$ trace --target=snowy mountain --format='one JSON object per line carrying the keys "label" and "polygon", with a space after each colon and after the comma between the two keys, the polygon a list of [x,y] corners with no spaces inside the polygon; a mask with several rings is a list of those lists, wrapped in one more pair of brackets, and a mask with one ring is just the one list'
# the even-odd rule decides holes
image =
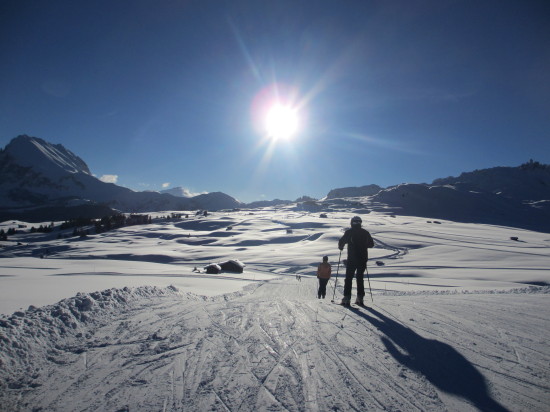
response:
{"label": "snowy mountain", "polygon": [[74,173],[83,173],[92,175],[86,163],[80,158],[59,144],[55,145],[47,142],[43,139],[21,135],[14,139],[6,146],[5,151],[10,157],[13,162],[19,166],[28,167],[47,176],[54,176],[59,175],[63,172]]}
{"label": "snowy mountain", "polygon": [[231,209],[243,206],[243,204],[234,198],[224,193],[220,192],[202,193],[198,195],[194,195],[189,192],[189,190],[181,187],[177,187],[161,191],[160,193],[167,194],[177,197],[189,198],[193,200],[198,207],[202,209],[212,210]]}
{"label": "snowy mountain", "polygon": [[[462,174],[458,177],[450,177],[436,180],[431,184],[402,184],[377,190],[375,185],[358,188],[333,189],[325,198],[324,203],[333,206],[338,198],[356,202],[357,207],[364,206],[363,212],[382,211],[403,215],[452,220],[463,222],[486,223],[525,228],[542,231],[550,231],[550,166],[531,161],[518,167],[501,167],[479,170]],[[340,200],[343,205],[349,204]]]}
{"label": "snowy mountain", "polygon": [[294,202],[292,202],[288,200],[275,199],[273,200],[265,200],[255,201],[245,205],[248,208],[259,208],[276,206],[283,205],[288,205]]}
{"label": "snowy mountain", "polygon": [[234,207],[240,203],[227,195],[209,194],[191,198],[176,197],[166,193],[148,192],[138,192],[110,183],[103,182],[93,176],[85,162],[61,145],[54,145],[38,138],[23,135],[15,138],[0,152],[0,220],[23,218],[43,220],[55,220],[81,216],[85,216],[97,218],[113,212],[114,209],[125,212],[147,212],[165,210],[221,209],[229,206]]}
{"label": "snowy mountain", "polygon": [[530,228],[534,230],[540,230],[549,229],[548,220],[543,216],[548,216],[548,211],[544,211],[515,200],[491,193],[466,190],[459,186],[448,186],[413,184],[403,184],[383,190],[371,197],[367,203],[374,209],[379,209],[373,204],[390,205],[395,214],[418,216],[476,223],[488,223],[500,225]]}
{"label": "snowy mountain", "polygon": [[347,187],[343,188],[333,189],[328,193],[325,199],[345,198],[352,197],[372,196],[382,190],[382,187],[374,184],[358,187]]}
{"label": "snowy mountain", "polygon": [[169,194],[173,196],[180,197],[190,198],[195,196],[191,194],[189,190],[182,187],[175,187],[173,188],[172,188],[160,191],[160,193],[167,194]]}
{"label": "snowy mountain", "polygon": [[242,203],[230,196],[224,193],[220,192],[212,192],[210,193],[198,195],[192,198],[196,203],[201,205],[201,208],[209,210],[231,209],[240,207]]}
{"label": "snowy mountain", "polygon": [[293,202],[284,200],[262,201],[244,204],[224,193],[216,192],[193,196],[184,188],[174,188],[164,192],[136,192],[95,178],[84,161],[61,145],[54,145],[41,139],[23,135],[12,140],[0,154],[0,221],[9,219],[36,220],[57,220],[80,216],[101,217],[116,210],[127,212],[149,212],[165,210],[176,210],[256,208],[296,203],[297,209],[314,213],[352,207],[356,213],[365,214],[375,211],[403,215],[512,226],[550,232],[550,166],[531,161],[518,167],[499,167],[463,173],[459,176],[433,180],[432,184],[403,184],[386,188],[375,185],[332,189],[323,200],[315,201],[301,198]]}
{"label": "snowy mountain", "polygon": [[461,187],[463,191],[467,190],[490,193],[513,199],[531,201],[550,200],[550,165],[546,165],[531,161],[518,167],[498,167],[463,173],[458,177],[451,177],[434,180],[433,185],[451,185]]}

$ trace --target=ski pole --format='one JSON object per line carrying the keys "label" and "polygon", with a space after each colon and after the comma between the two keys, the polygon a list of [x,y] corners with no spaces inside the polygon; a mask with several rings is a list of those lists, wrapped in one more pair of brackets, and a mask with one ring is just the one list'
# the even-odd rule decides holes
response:
{"label": "ski pole", "polygon": [[334,285],[333,297],[331,301],[333,304],[334,302],[334,300],[336,288],[338,277],[340,262],[341,258],[342,250],[340,250],[339,260],[338,261],[336,277]]}
{"label": "ski pole", "polygon": [[369,287],[370,294],[372,303],[374,304],[372,293],[372,291],[370,283],[370,278],[368,273],[368,269],[366,265],[366,271]]}

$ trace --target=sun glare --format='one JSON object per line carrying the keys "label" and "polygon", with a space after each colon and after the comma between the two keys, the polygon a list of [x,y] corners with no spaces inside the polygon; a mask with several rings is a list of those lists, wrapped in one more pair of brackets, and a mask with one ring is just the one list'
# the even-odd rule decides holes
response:
{"label": "sun glare", "polygon": [[298,129],[298,117],[295,109],[289,106],[285,106],[280,104],[274,104],[268,111],[265,121],[265,125],[268,136],[276,140],[281,139],[290,139],[295,135]]}

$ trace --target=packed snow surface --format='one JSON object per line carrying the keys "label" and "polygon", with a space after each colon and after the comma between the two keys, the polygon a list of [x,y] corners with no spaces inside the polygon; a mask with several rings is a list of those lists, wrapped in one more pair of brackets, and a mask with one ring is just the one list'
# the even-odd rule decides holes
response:
{"label": "packed snow surface", "polygon": [[[286,410],[293,411],[378,410],[399,411],[422,410],[547,411],[550,403],[550,308],[548,297],[550,278],[550,234],[517,229],[378,214],[363,215],[364,225],[375,239],[368,267],[372,295],[366,295],[367,308],[344,308],[329,301],[341,299],[344,268],[336,244],[353,214],[339,212],[324,218],[287,207],[257,211],[236,211],[186,219],[154,219],[150,225],[131,226],[85,237],[58,238],[60,232],[11,235],[0,251],[0,383],[0,410],[110,410],[115,411],[154,410]],[[326,299],[317,300],[315,271],[323,255],[328,255],[334,268]],[[244,273],[204,274],[204,266],[236,258],[245,264]],[[5,230],[25,222],[6,222],[0,225]]]}

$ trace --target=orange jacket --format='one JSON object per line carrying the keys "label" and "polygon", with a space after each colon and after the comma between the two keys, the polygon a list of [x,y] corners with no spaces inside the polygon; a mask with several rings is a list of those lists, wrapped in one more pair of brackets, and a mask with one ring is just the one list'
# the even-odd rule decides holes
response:
{"label": "orange jacket", "polygon": [[331,265],[327,262],[323,262],[318,266],[317,273],[317,277],[319,278],[326,279],[330,279],[331,275]]}

